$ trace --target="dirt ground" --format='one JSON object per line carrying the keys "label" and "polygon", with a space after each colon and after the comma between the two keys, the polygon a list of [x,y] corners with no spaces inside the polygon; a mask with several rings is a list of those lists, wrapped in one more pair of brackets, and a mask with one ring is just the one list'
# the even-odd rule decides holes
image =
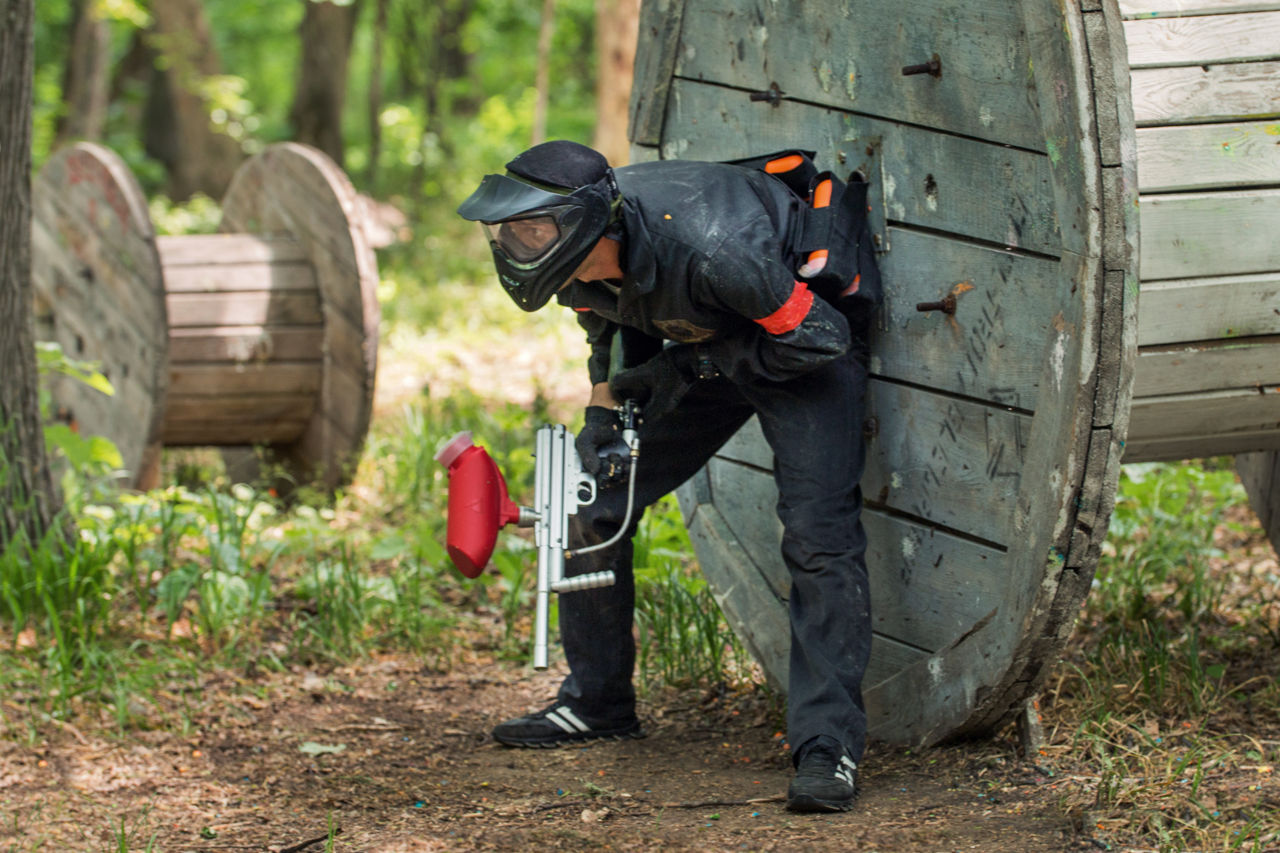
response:
{"label": "dirt ground", "polygon": [[776,712],[764,693],[666,693],[641,707],[648,735],[644,739],[551,750],[510,749],[494,743],[488,733],[494,722],[549,701],[562,673],[536,674],[508,663],[444,675],[426,670],[410,659],[385,659],[325,674],[293,673],[248,681],[225,678],[201,686],[205,706],[217,710],[197,716],[186,734],[171,726],[119,738],[97,737],[65,724],[40,726],[26,743],[7,737],[0,744],[0,850],[317,851],[396,851],[566,849],[831,850],[902,851],[1107,849],[1104,843],[1079,834],[1045,758],[1033,764],[1018,760],[1012,737],[918,752],[874,746],[867,752],[856,809],[841,815],[791,815],[780,801],[791,771]]}

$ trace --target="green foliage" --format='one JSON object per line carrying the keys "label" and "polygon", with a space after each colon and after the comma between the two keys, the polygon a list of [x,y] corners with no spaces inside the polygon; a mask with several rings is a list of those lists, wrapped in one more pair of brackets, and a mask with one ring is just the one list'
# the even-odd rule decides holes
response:
{"label": "green foliage", "polygon": [[1225,516],[1231,507],[1245,503],[1245,495],[1230,467],[1155,463],[1125,466],[1111,526],[1111,536],[1099,566],[1089,607],[1101,624],[1096,655],[1105,668],[1131,674],[1149,700],[1165,708],[1185,706],[1198,712],[1223,676],[1223,666],[1204,663],[1204,628],[1215,620],[1222,607],[1226,576],[1212,571],[1211,562],[1224,554],[1212,539],[1215,529],[1240,529]]}
{"label": "green foliage", "polygon": [[36,342],[37,365],[40,378],[39,408],[44,427],[46,451],[56,469],[60,471],[65,500],[72,502],[80,495],[96,488],[124,466],[123,460],[115,444],[103,436],[83,435],[70,425],[55,419],[49,387],[50,379],[55,376],[68,377],[106,395],[114,395],[114,388],[95,363],[73,359],[66,355],[58,344],[53,342]]}
{"label": "green foliage", "polygon": [[637,652],[637,667],[641,685],[650,691],[664,685],[683,686],[741,680],[749,657],[729,627],[705,580],[689,560],[693,550],[674,498],[668,496],[650,509],[635,540]]}

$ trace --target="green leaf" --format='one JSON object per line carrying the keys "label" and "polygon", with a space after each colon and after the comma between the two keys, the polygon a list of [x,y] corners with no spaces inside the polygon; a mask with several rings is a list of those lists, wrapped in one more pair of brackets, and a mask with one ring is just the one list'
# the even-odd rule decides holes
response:
{"label": "green leaf", "polygon": [[100,463],[112,468],[122,468],[124,464],[123,458],[115,444],[110,440],[101,436],[93,436],[88,440],[89,448],[89,456],[91,461]]}
{"label": "green leaf", "polygon": [[337,754],[343,752],[348,747],[345,743],[330,745],[323,744],[311,741],[307,741],[300,745],[299,751],[305,754],[314,756],[324,754]]}

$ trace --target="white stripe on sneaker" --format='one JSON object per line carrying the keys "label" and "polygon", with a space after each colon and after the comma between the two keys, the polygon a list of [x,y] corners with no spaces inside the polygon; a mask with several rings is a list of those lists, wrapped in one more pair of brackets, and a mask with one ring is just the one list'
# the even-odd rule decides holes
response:
{"label": "white stripe on sneaker", "polygon": [[[561,718],[556,711],[551,711],[546,713],[546,718],[555,724],[569,734],[576,734],[577,730],[568,722]],[[562,708],[556,710],[565,710]]]}
{"label": "white stripe on sneaker", "polygon": [[559,706],[554,712],[562,717],[582,732],[589,732],[592,730],[576,716],[568,706]]}

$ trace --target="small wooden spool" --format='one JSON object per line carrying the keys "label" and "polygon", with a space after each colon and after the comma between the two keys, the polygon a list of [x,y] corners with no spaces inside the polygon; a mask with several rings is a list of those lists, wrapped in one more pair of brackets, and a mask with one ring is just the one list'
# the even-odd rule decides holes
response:
{"label": "small wooden spool", "polygon": [[[92,306],[138,318],[132,326],[151,330],[147,339],[164,341],[149,350],[148,363],[163,366],[163,379],[138,392],[159,415],[142,434],[132,417],[121,417],[115,401],[73,384],[58,392],[59,405],[73,413],[85,432],[111,437],[120,447],[137,486],[154,483],[156,454],[142,455],[133,447],[184,446],[266,446],[291,479],[332,489],[346,480],[367,431],[373,398],[379,317],[376,260],[359,224],[356,193],[340,169],[318,150],[286,142],[268,147],[239,168],[223,201],[222,234],[151,237],[149,221],[135,247],[101,232],[102,206],[95,198],[81,199],[79,172],[96,176],[88,184],[102,197],[141,200],[141,192],[118,157],[100,146],[81,144],[54,155],[36,181],[37,311],[53,329],[80,329],[94,316],[86,297],[67,304],[60,294],[68,290],[68,269],[81,271],[80,279],[95,282],[117,254],[110,249],[122,245],[134,252],[119,266],[147,272],[128,278],[130,301],[162,298],[160,309],[144,316],[128,308],[119,288],[98,295]],[[74,346],[68,352],[101,361],[108,379],[129,372],[109,335],[96,345]]]}

